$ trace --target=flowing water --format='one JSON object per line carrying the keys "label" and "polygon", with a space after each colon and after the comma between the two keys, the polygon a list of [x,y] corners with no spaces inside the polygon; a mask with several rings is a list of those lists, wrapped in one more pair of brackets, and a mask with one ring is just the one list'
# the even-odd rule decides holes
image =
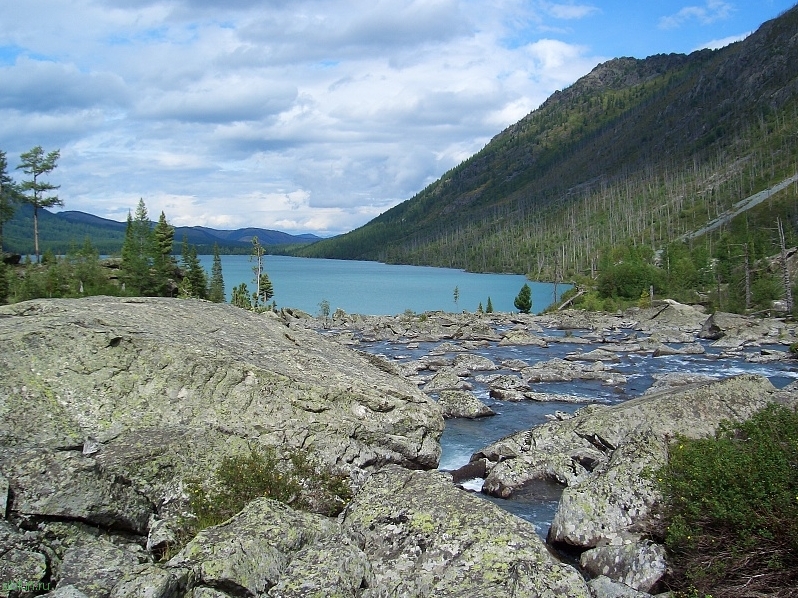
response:
{"label": "flowing water", "polygon": [[[610,383],[612,372],[608,373],[606,381],[581,381],[534,384],[534,391],[573,395],[591,403],[615,404],[640,395],[653,384],[655,374],[680,373],[702,374],[721,379],[744,373],[767,376],[778,389],[798,379],[794,363],[782,362],[763,364],[746,361],[767,348],[784,351],[786,347],[778,346],[751,348],[738,356],[719,358],[720,350],[705,344],[706,354],[653,357],[651,353],[618,353],[620,362],[608,364],[612,371],[622,374],[627,378],[625,384]],[[466,380],[473,385],[472,392],[484,403],[493,409],[498,415],[479,419],[448,419],[441,441],[442,453],[439,469],[454,470],[468,463],[472,454],[504,436],[545,423],[548,415],[556,411],[572,413],[586,403],[540,402],[529,401],[513,402],[497,400],[489,396],[489,389],[478,373]],[[540,535],[545,538],[563,488],[552,482],[540,482],[527,487],[507,500],[480,495],[533,524]],[[569,341],[562,331],[545,331],[549,337],[560,336],[559,342],[552,342],[545,348],[530,346],[500,346],[495,343],[473,352],[485,356],[497,364],[509,359],[520,359],[530,365],[576,352],[592,350],[602,345],[596,344],[587,345]],[[441,343],[419,343],[418,348],[384,342],[364,343],[359,347],[398,362],[419,359]],[[464,486],[477,492],[481,489],[481,480],[473,480]],[[495,374],[518,374],[508,369],[484,373]],[[587,332],[569,331],[574,339]]]}
{"label": "flowing water", "polygon": [[[273,283],[277,307],[292,307],[318,315],[322,301],[327,301],[332,312],[339,308],[350,314],[393,315],[410,310],[416,313],[428,311],[475,311],[480,302],[485,307],[489,296],[497,312],[514,312],[513,300],[526,280],[518,275],[474,274],[452,269],[388,265],[382,263],[266,256],[265,269]],[[611,374],[603,381],[582,381],[536,384],[534,391],[574,395],[588,402],[614,404],[642,394],[654,382],[654,375],[674,372],[710,375],[720,379],[743,373],[764,374],[779,389],[798,378],[794,363],[779,362],[766,364],[751,363],[747,358],[758,353],[761,348],[751,348],[740,356],[719,358],[720,351],[706,344],[706,354],[653,357],[651,353],[619,353],[620,361],[611,365],[612,370],[626,376],[625,384],[610,382]],[[585,403],[499,401],[490,397],[488,387],[478,374],[468,379],[476,396],[494,410],[498,415],[477,420],[448,419],[441,439],[442,451],[440,470],[453,470],[467,463],[473,453],[503,437],[548,421],[546,416],[556,411],[572,413]],[[482,496],[532,523],[544,538],[563,489],[555,483],[541,482],[526,487],[508,500]],[[545,335],[561,338],[547,347],[490,345],[475,351],[498,364],[505,360],[520,359],[531,365],[575,352],[592,350],[600,344],[578,344],[578,336],[587,332],[548,330]],[[419,343],[410,347],[406,343],[362,342],[360,348],[398,362],[419,359],[441,343]],[[253,265],[248,256],[221,256],[228,301],[233,288],[242,282],[252,287]],[[553,284],[529,283],[532,289],[533,311],[540,311],[555,300]],[[209,274],[212,262],[211,256],[200,256],[201,262]],[[477,492],[481,489],[481,480],[471,480],[466,487]],[[558,296],[571,287],[559,284]],[[628,337],[621,332],[616,340],[621,341]],[[489,374],[515,372],[500,370]]]}

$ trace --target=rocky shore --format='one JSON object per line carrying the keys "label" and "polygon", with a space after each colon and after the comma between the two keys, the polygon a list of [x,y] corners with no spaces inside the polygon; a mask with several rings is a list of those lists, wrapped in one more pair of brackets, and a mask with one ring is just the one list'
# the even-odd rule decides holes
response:
{"label": "rocky shore", "polygon": [[[490,417],[492,411],[469,392],[472,377],[488,377],[492,396],[501,401],[552,400],[533,389],[535,380],[619,380],[611,364],[623,352],[671,354],[701,351],[708,341],[731,355],[757,343],[769,346],[755,356],[763,362],[792,359],[787,347],[797,340],[795,323],[716,314],[671,302],[614,316],[573,311],[537,316],[502,314],[407,314],[394,317],[348,316],[322,320],[289,310],[259,315],[229,306],[196,301],[98,298],[75,300],[38,300],[0,308],[0,578],[3,596],[202,598],[252,596],[642,596],[658,590],[668,557],[655,540],[657,489],[646,474],[666,460],[668,442],[675,434],[710,435],[723,419],[743,419],[770,402],[796,404],[794,387],[778,390],[760,375],[714,380],[666,376],[649,393],[617,405],[588,405],[537,428],[517,432],[474,453],[469,468],[484,479],[483,491],[505,497],[538,479],[555,480],[566,487],[550,530],[549,543],[578,555],[578,562],[562,562],[527,523],[454,484],[463,474],[436,471],[445,417]],[[186,481],[207,479],[223,458],[256,447],[306,451],[350,477],[355,496],[337,518],[300,511],[268,499],[257,499],[227,522],[204,530],[174,554],[163,557],[172,530],[187,513]],[[561,331],[580,330],[583,352],[539,363],[494,363],[472,351],[487,344],[548,346],[563,341]],[[401,366],[358,349],[358,344],[377,340],[409,346],[434,341],[436,350],[411,364]]]}

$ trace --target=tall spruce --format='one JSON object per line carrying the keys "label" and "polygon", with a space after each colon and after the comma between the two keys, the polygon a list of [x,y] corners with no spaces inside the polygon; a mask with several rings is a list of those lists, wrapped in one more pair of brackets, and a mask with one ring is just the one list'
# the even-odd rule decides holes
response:
{"label": "tall spruce", "polygon": [[174,282],[176,261],[172,254],[175,229],[167,221],[163,210],[153,231],[153,266],[157,293],[162,296],[172,296],[174,291]]}
{"label": "tall spruce", "polygon": [[6,153],[0,150],[0,252],[2,252],[2,233],[4,224],[13,217],[15,209],[15,205],[19,199],[18,190],[7,170],[7,162]]}
{"label": "tall spruce", "polygon": [[211,272],[211,276],[209,284],[208,299],[213,302],[220,303],[225,302],[225,291],[221,260],[219,253],[219,248],[216,242],[213,249],[213,262]]}
{"label": "tall spruce", "polygon": [[192,298],[207,299],[208,292],[207,285],[207,275],[198,258],[197,253],[196,246],[189,244],[186,236],[184,235],[182,243],[182,264],[184,272],[184,277],[180,289],[180,296],[186,298]]}
{"label": "tall spruce", "polygon": [[135,217],[128,213],[126,232],[122,250],[121,279],[128,294],[149,296],[157,293],[155,281],[151,268],[153,260],[154,249],[152,228],[144,201],[140,199],[135,213]]}
{"label": "tall spruce", "polygon": [[522,313],[530,313],[532,308],[531,289],[528,284],[525,283],[514,300],[515,307]]}
{"label": "tall spruce", "polygon": [[30,204],[33,208],[34,238],[34,246],[37,264],[40,260],[38,221],[38,209],[58,206],[63,206],[64,202],[55,195],[46,195],[60,187],[47,182],[39,178],[50,173],[57,167],[57,162],[60,156],[60,150],[55,150],[45,154],[41,146],[36,146],[29,151],[20,155],[21,163],[16,167],[23,170],[31,178],[22,182],[20,186],[22,193],[22,201]]}

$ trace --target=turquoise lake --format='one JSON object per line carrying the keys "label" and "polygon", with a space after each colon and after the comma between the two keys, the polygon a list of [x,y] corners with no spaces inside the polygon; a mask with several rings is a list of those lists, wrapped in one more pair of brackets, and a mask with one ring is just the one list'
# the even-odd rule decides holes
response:
{"label": "turquoise lake", "polygon": [[[320,313],[320,303],[325,300],[329,303],[331,313],[340,308],[347,313],[375,315],[395,315],[410,310],[416,313],[439,310],[451,312],[476,311],[480,303],[485,307],[489,296],[495,311],[508,312],[516,311],[512,302],[525,282],[532,288],[533,311],[538,313],[554,301],[554,284],[530,282],[520,275],[467,273],[461,270],[418,266],[392,265],[375,262],[272,256],[266,255],[263,266],[273,285],[277,307],[297,308],[314,315]],[[234,287],[245,281],[253,291],[253,261],[246,255],[222,255],[221,260],[228,302]],[[212,256],[198,256],[209,276],[212,264]],[[569,289],[571,285],[559,284],[557,290],[558,297]],[[456,287],[459,293],[457,302],[453,299]]]}

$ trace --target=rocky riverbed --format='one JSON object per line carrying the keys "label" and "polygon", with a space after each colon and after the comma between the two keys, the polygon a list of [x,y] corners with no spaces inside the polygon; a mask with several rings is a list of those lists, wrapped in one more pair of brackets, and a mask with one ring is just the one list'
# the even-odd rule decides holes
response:
{"label": "rocky riverbed", "polygon": [[[790,384],[777,389],[762,375],[726,376],[723,359],[754,360],[774,369],[786,383],[794,371],[786,347],[797,340],[794,323],[713,315],[672,302],[613,316],[572,311],[544,316],[497,314],[430,314],[321,320],[290,311],[258,315],[225,305],[183,300],[90,298],[81,300],[39,300],[0,308],[0,578],[3,596],[173,597],[282,596],[632,596],[654,591],[668,561],[652,534],[656,491],[641,472],[664,462],[668,438],[677,433],[709,435],[723,419],[744,418],[771,401],[793,404],[797,395]],[[306,450],[349,475],[356,495],[337,519],[300,511],[267,499],[256,500],[229,521],[202,532],[168,560],[160,558],[171,526],[186,511],[185,481],[207,478],[223,458],[255,446]],[[457,472],[438,471],[445,418],[490,418],[505,405],[552,405],[550,422],[530,428],[520,419],[507,436],[481,446]],[[548,536],[551,543],[579,554],[579,563],[561,561],[530,524],[457,485],[465,480],[479,480],[483,492],[512,499],[542,483],[564,487]],[[716,381],[690,372],[653,379],[653,389],[631,389],[619,363],[628,354],[666,359],[708,351],[717,351]],[[549,358],[491,360],[484,351],[493,347],[534,349]],[[584,393],[554,392],[544,385],[572,381],[587,383]],[[387,345],[402,352],[402,359],[377,355]]]}

